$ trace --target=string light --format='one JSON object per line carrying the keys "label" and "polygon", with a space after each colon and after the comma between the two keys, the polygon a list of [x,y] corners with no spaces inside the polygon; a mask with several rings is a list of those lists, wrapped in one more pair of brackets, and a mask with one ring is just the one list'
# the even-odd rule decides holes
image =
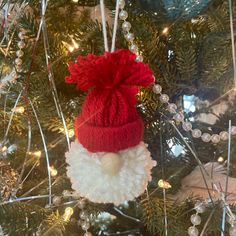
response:
{"label": "string light", "polygon": [[69,137],[72,138],[75,134],[74,129],[70,129],[68,132]]}
{"label": "string light", "polygon": [[72,40],[72,45],[69,44],[63,41],[64,42],[62,42],[65,47],[70,51],[68,52],[73,52],[74,50],[79,48],[79,45],[72,37],[71,42]]}
{"label": "string light", "polygon": [[19,106],[21,107],[17,107],[11,110],[17,113],[22,113],[20,114],[24,113],[25,110],[23,106]]}
{"label": "string light", "polygon": [[3,146],[1,150],[2,152],[6,152],[8,148],[5,146]]}
{"label": "string light", "polygon": [[79,48],[79,44],[72,38],[72,42],[75,49],[78,49]]}
{"label": "string light", "polygon": [[223,162],[224,160],[224,158],[220,156],[217,161],[219,162]]}
{"label": "string light", "polygon": [[169,28],[167,27],[165,27],[162,32],[163,34],[167,34],[169,30]]}
{"label": "string light", "polygon": [[141,91],[137,94],[141,97],[145,94],[143,93],[145,92]]}
{"label": "string light", "polygon": [[72,46],[70,45],[69,44],[68,49],[71,53],[72,52],[76,49]]}
{"label": "string light", "polygon": [[63,44],[69,52],[73,52],[75,49],[75,47],[63,41],[62,42]]}
{"label": "string light", "polygon": [[33,153],[36,157],[41,157],[41,153],[42,155],[41,151],[37,151]]}
{"label": "string light", "polygon": [[53,178],[55,176],[59,173],[58,172],[54,167],[55,166],[51,166],[50,169],[50,173]]}
{"label": "string light", "polygon": [[166,189],[170,189],[172,187],[169,182],[166,181],[162,179],[161,178],[158,182],[158,186],[161,188]]}
{"label": "string light", "polygon": [[42,152],[40,151],[36,151],[34,152],[30,152],[27,154],[32,155],[37,157],[41,157]]}
{"label": "string light", "polygon": [[65,208],[65,210],[63,216],[64,221],[69,221],[74,212],[73,208],[69,207]]}
{"label": "string light", "polygon": [[72,2],[77,3],[78,3],[78,0],[72,0]]}
{"label": "string light", "polygon": [[[69,129],[68,132],[69,138],[70,138],[74,137],[75,133],[74,129]],[[60,130],[59,128],[60,132],[65,133],[65,132],[64,128],[60,128]]]}

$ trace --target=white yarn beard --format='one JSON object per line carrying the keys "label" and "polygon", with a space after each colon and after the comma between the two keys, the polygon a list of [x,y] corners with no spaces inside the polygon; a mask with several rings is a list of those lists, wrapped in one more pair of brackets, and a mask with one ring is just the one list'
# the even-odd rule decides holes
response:
{"label": "white yarn beard", "polygon": [[101,164],[101,159],[105,153],[100,152],[96,153],[92,153],[85,149],[77,140],[71,143],[71,148],[66,154],[66,162],[68,163],[67,174],[71,181],[72,187],[80,196],[88,199],[93,202],[100,203],[113,203],[117,205],[124,203],[125,201],[132,200],[142,194],[145,190],[149,181],[151,181],[151,169],[156,165],[156,161],[152,160],[150,153],[143,142],[140,142],[137,146],[120,151],[119,154],[123,160],[123,164],[118,174],[112,177],[102,171]]}

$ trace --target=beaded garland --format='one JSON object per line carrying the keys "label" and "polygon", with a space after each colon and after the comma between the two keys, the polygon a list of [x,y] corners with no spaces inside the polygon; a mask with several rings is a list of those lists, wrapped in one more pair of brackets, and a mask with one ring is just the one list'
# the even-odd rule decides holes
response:
{"label": "beaded garland", "polygon": [[16,56],[17,56],[15,60],[16,71],[19,72],[21,72],[21,68],[22,64],[23,63],[22,58],[24,54],[23,50],[22,50],[25,46],[25,41],[24,43],[25,35],[23,30],[20,30],[19,34],[18,35],[18,36],[20,40],[17,44],[17,45],[19,49],[19,50],[16,51]]}
{"label": "beaded garland", "polygon": [[[162,89],[161,85],[157,84],[156,83],[153,87],[153,91],[154,93],[159,95],[160,97],[159,99],[161,103],[167,105],[167,110],[171,113],[173,114],[173,119],[178,122],[182,122],[182,128],[186,131],[192,132],[191,133],[193,138],[201,138],[202,141],[207,143],[212,142],[213,144],[217,144],[221,141],[227,141],[229,137],[229,133],[227,131],[223,131],[218,134],[214,134],[204,133],[199,129],[193,129],[192,127],[192,123],[188,121],[185,121],[185,118],[183,113],[181,112],[177,112],[177,105],[169,102],[169,96],[166,94],[162,93]],[[128,42],[130,44],[129,48],[133,53],[137,54],[136,61],[143,61],[143,57],[140,53],[138,47],[134,42],[135,36],[134,38],[134,34],[130,32],[131,28],[131,23],[127,21],[128,16],[128,12],[124,10],[125,4],[125,0],[120,0],[119,3],[120,10],[119,17],[123,22],[122,24],[122,28],[124,35],[125,38]],[[236,135],[236,126],[232,126],[231,129],[231,133],[232,135]]]}

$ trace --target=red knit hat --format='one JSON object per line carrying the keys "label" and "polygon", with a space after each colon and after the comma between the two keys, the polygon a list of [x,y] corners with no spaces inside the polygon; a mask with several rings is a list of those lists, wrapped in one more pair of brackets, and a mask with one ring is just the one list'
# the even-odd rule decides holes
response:
{"label": "red knit hat", "polygon": [[136,96],[139,86],[147,87],[154,82],[153,74],[149,67],[142,62],[135,62],[136,55],[127,50],[119,50],[113,53],[107,52],[101,56],[90,55],[78,57],[76,62],[69,65],[70,76],[65,79],[67,83],[77,83],[77,89],[85,91],[90,90],[82,107],[82,111],[77,118],[75,123],[76,135],[80,143],[91,152],[114,152],[138,145],[142,139],[143,133],[143,122],[136,109]]}

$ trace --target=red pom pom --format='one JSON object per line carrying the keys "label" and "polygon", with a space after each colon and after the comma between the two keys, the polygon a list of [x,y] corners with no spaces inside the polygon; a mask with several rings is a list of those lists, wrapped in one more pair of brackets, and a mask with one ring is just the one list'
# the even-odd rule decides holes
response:
{"label": "red pom pom", "polygon": [[[113,53],[107,52],[101,56],[97,56],[90,54],[87,56],[78,56],[76,63],[70,63],[69,67],[70,75],[65,79],[67,83],[76,83],[77,85],[76,89],[80,90],[85,91],[93,87],[100,89],[109,89],[132,88],[136,88],[140,86],[146,87],[153,83],[154,81],[153,73],[147,65],[142,62],[135,62],[136,55],[128,50],[119,50]],[[138,93],[137,90],[132,89],[128,91],[132,94]]]}
{"label": "red pom pom", "polygon": [[69,66],[70,76],[66,76],[65,81],[68,83],[76,83],[77,85],[76,89],[77,88],[79,90],[85,91],[92,87],[94,85],[92,81],[93,81],[92,75],[93,77],[93,72],[92,68],[94,67],[95,61],[100,57],[90,54],[87,56],[82,56],[78,57],[76,63],[70,63]]}

